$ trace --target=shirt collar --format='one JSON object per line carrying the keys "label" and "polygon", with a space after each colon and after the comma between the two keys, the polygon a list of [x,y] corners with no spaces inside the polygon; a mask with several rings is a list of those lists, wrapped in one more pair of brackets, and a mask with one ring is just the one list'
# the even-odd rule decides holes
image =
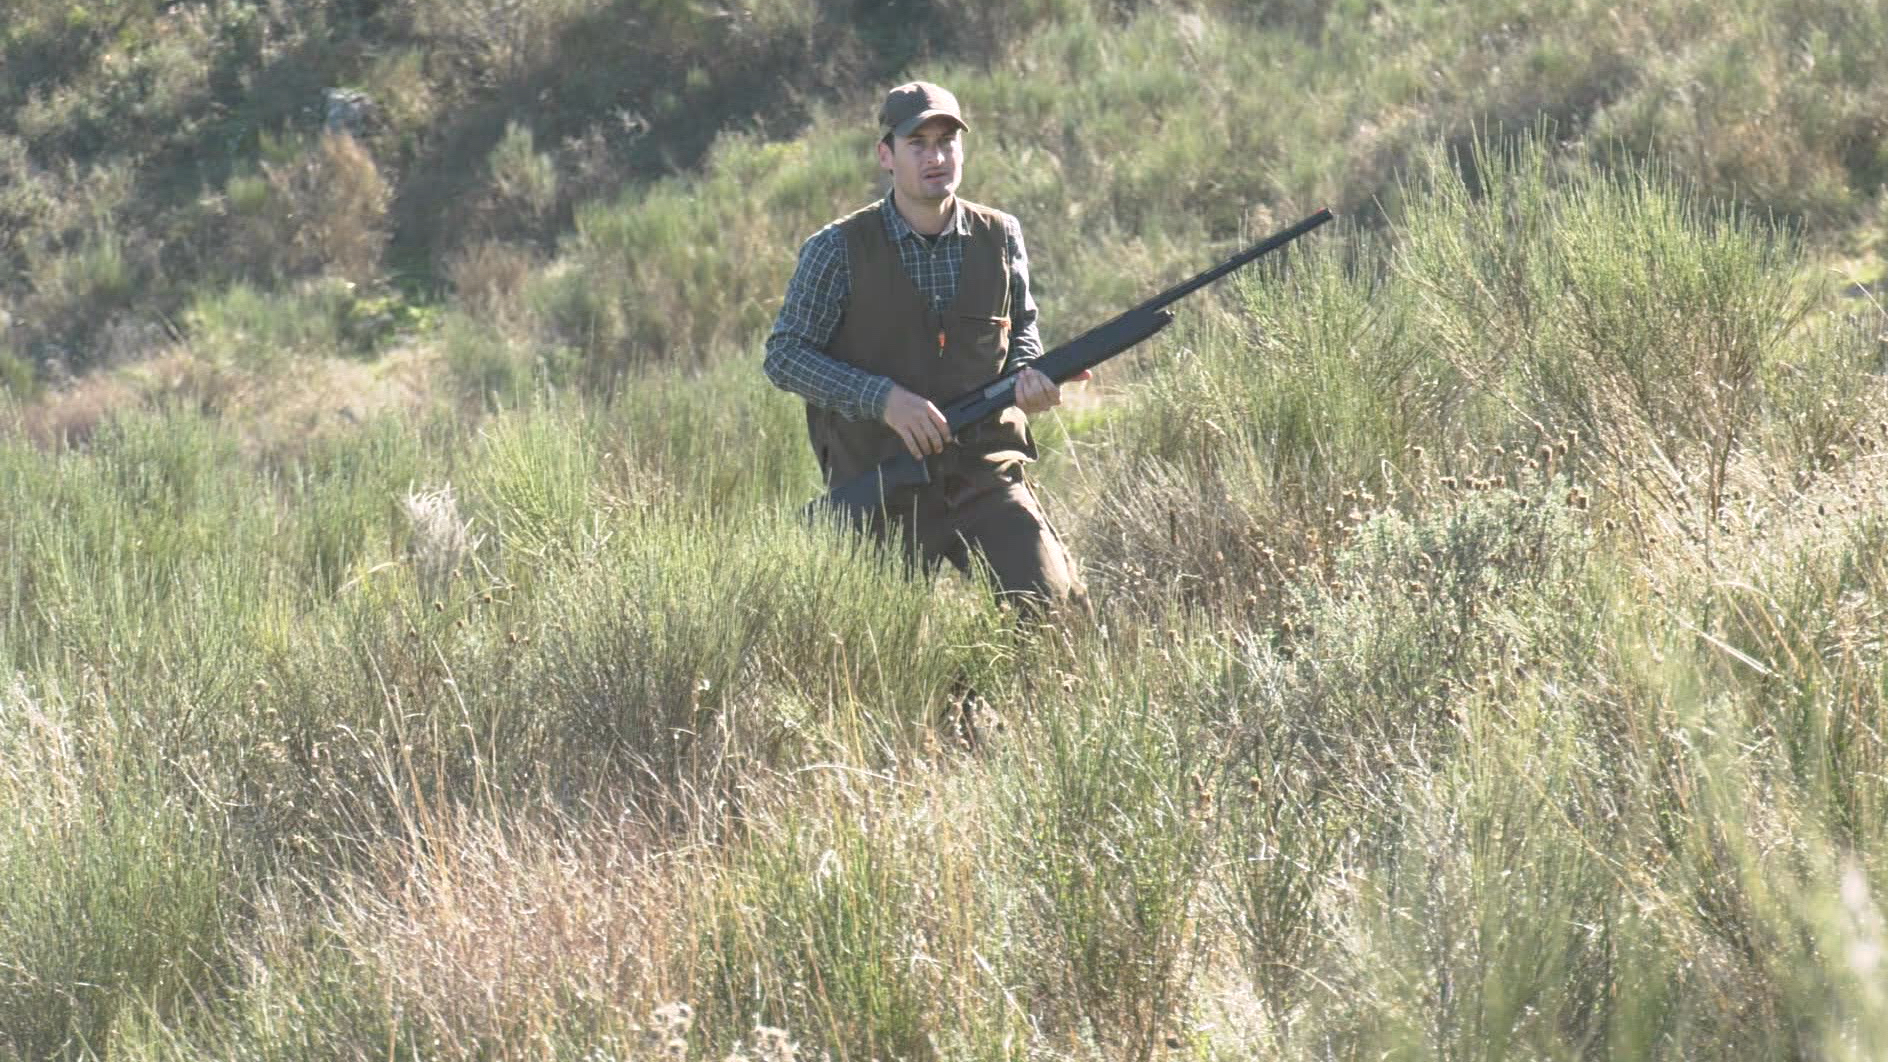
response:
{"label": "shirt collar", "polygon": [[[893,193],[888,192],[881,205],[881,210],[888,234],[895,243],[910,237],[924,238],[913,229],[896,208],[893,202]],[[960,235],[969,235],[969,220],[961,198],[954,195],[952,215],[943,232]]]}

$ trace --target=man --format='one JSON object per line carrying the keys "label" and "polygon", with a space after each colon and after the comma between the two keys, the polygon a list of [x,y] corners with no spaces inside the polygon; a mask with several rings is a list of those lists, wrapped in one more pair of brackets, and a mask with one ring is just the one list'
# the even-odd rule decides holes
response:
{"label": "man", "polygon": [[1044,374],[1026,367],[1016,379],[1016,407],[951,439],[939,405],[1042,353],[1021,230],[1014,217],[958,198],[968,128],[954,95],[935,84],[915,81],[890,90],[879,112],[878,164],[891,180],[887,197],[823,228],[806,241],[767,345],[764,369],[774,384],[805,399],[810,437],[827,482],[842,482],[903,451],[931,461],[933,482],[911,494],[887,498],[887,514],[903,542],[931,571],[943,560],[967,571],[974,553],[985,559],[1001,596],[1029,609],[1058,604],[1082,594],[1072,563],[1022,476],[1022,466],[1036,457],[1026,418],[1060,404],[1060,388]]}

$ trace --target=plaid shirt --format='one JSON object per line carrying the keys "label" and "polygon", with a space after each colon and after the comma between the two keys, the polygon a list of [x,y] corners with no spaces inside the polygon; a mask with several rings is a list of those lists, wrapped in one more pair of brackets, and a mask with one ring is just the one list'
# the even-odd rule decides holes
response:
{"label": "plaid shirt", "polygon": [[[767,341],[763,370],[777,387],[797,394],[816,406],[833,410],[852,420],[879,420],[893,386],[892,380],[860,369],[824,353],[843,319],[851,290],[845,237],[836,223],[825,226],[803,244],[780,311]],[[969,228],[968,216],[960,201],[943,233],[932,239],[918,234],[894,208],[890,194],[881,202],[881,217],[907,275],[938,311],[955,299]],[[1020,367],[1042,355],[1036,305],[1029,288],[1028,265],[1019,223],[1010,215],[1002,214],[1010,261],[1012,336],[1007,368]]]}

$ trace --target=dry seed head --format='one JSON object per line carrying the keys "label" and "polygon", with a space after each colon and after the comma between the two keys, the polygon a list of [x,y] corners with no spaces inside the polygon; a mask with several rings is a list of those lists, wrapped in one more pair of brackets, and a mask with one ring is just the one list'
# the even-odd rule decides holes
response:
{"label": "dry seed head", "polygon": [[758,1025],[753,1032],[756,1062],[795,1062],[798,1056],[799,1046],[791,1042],[787,1032],[783,1029]]}
{"label": "dry seed head", "polygon": [[1198,814],[1206,815],[1211,813],[1213,804],[1213,795],[1210,787],[1200,774],[1195,773],[1190,776],[1190,780],[1195,793],[1195,809]]}
{"label": "dry seed head", "polygon": [[692,1025],[693,1017],[692,1008],[685,1002],[676,1001],[657,1008],[650,1016],[657,1032],[663,1035],[665,1039],[671,1039],[685,1035]]}

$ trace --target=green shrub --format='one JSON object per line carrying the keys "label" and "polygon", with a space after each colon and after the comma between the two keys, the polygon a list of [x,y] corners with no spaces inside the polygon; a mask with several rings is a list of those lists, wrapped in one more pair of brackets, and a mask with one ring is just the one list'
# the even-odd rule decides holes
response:
{"label": "green shrub", "polygon": [[216,295],[203,297],[184,314],[192,348],[207,361],[250,372],[267,373],[284,367],[296,356],[330,356],[344,352],[348,345],[344,333],[345,316],[353,298],[351,286],[342,280],[315,281],[298,292],[270,293],[241,282]]}
{"label": "green shrub", "polygon": [[145,1006],[170,1014],[218,991],[227,977],[239,874],[218,809],[162,782],[165,752],[132,712],[118,717],[98,705],[68,706],[39,702],[17,683],[0,695],[8,723],[0,733],[0,807],[7,809],[0,847],[0,951],[7,955],[8,976],[0,984],[0,1051],[17,1058],[87,1058],[109,1043],[123,1012]]}
{"label": "green shrub", "polygon": [[1005,1004],[1006,987],[970,958],[982,949],[999,954],[1001,917],[973,869],[991,850],[984,826],[952,820],[953,785],[925,797],[908,793],[882,779],[831,773],[785,786],[748,841],[730,853],[717,890],[698,903],[706,966],[697,976],[704,1025],[726,1028],[750,1016],[759,1025],[784,1026],[841,1057],[925,1057],[934,1050],[1001,1051],[1001,1043],[1028,1034],[1021,1015]]}
{"label": "green shrub", "polygon": [[37,396],[39,388],[39,382],[32,363],[7,350],[0,349],[0,390],[15,401],[27,401]]}
{"label": "green shrub", "polygon": [[1215,746],[1200,714],[1162,703],[1146,688],[1109,688],[1097,674],[1085,684],[1092,693],[1022,719],[1021,745],[1005,773],[998,796],[1014,847],[1007,854],[1029,883],[1034,1006],[1108,1055],[1140,1059],[1154,1057],[1183,1014],[1198,945],[1189,914],[1214,854],[1211,786],[1216,780]]}

